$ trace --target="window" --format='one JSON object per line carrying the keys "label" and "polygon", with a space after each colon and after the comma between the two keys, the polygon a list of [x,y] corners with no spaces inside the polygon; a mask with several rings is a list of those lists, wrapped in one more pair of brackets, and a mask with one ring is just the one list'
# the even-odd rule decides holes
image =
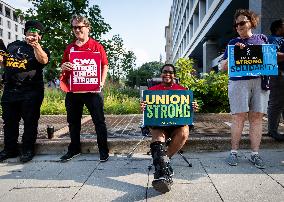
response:
{"label": "window", "polygon": [[11,10],[7,7],[5,7],[5,16],[11,19]]}
{"label": "window", "polygon": [[0,28],[0,37],[3,37],[3,30],[4,29]]}
{"label": "window", "polygon": [[19,25],[15,24],[15,31],[18,32],[18,26]]}
{"label": "window", "polygon": [[0,14],[3,14],[3,4],[0,3]]}
{"label": "window", "polygon": [[13,20],[16,22],[18,22],[18,18],[15,12],[13,12]]}
{"label": "window", "polygon": [[18,35],[15,35],[15,39],[18,40]]}
{"label": "window", "polygon": [[7,21],[7,26],[10,30],[11,28],[11,23],[8,19]]}
{"label": "window", "polygon": [[8,32],[8,39],[11,39],[11,32]]}
{"label": "window", "polygon": [[0,25],[2,25],[2,18],[0,16]]}
{"label": "window", "polygon": [[24,34],[24,28],[22,28],[22,34]]}

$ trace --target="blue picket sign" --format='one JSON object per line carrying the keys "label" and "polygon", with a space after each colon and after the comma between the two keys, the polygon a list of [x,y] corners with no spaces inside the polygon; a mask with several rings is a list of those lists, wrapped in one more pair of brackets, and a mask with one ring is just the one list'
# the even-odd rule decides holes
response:
{"label": "blue picket sign", "polygon": [[244,49],[240,49],[239,46],[232,45],[228,45],[228,72],[230,77],[248,76],[269,75],[278,75],[277,54],[276,46],[271,44],[264,44],[262,45],[247,45]]}

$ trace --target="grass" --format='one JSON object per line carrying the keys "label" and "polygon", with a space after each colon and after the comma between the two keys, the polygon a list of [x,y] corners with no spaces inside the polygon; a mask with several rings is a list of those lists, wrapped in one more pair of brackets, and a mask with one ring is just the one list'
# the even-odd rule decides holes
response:
{"label": "grass", "polygon": [[[104,110],[106,114],[135,114],[140,113],[139,94],[138,90],[123,88],[117,85],[108,84],[104,89]],[[66,114],[65,103],[65,93],[58,89],[48,88],[45,91],[45,96],[41,108],[41,115],[55,115]],[[83,114],[89,114],[88,110],[84,107]]]}

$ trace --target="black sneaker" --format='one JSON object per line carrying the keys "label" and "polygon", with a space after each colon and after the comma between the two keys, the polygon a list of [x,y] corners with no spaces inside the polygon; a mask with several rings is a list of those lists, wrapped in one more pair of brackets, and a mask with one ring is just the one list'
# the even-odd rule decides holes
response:
{"label": "black sneaker", "polygon": [[9,152],[5,150],[2,150],[0,153],[0,162],[2,162],[7,159],[10,158],[14,158],[18,156],[18,152]]}
{"label": "black sneaker", "polygon": [[152,181],[152,185],[155,190],[159,192],[164,193],[169,192],[171,189],[172,183],[173,185],[172,177],[168,175],[160,175],[159,172],[156,171],[154,174],[154,180]]}
{"label": "black sneaker", "polygon": [[62,162],[66,162],[72,159],[77,156],[78,156],[82,153],[78,152],[74,152],[68,151],[66,154],[61,157],[60,158],[61,163]]}
{"label": "black sneaker", "polygon": [[34,152],[32,151],[27,151],[23,152],[23,153],[20,157],[20,162],[25,163],[32,160],[34,156]]}
{"label": "black sneaker", "polygon": [[172,176],[174,171],[169,169],[169,163],[168,166],[165,168],[158,168],[160,167],[155,168],[154,179],[152,182],[152,185],[155,190],[160,192],[163,193],[169,192],[173,183]]}
{"label": "black sneaker", "polygon": [[282,142],[284,141],[284,135],[281,134],[277,132],[268,132],[268,136],[272,137],[273,138],[277,141]]}
{"label": "black sneaker", "polygon": [[100,162],[104,162],[108,161],[109,157],[109,156],[108,152],[107,154],[100,154]]}

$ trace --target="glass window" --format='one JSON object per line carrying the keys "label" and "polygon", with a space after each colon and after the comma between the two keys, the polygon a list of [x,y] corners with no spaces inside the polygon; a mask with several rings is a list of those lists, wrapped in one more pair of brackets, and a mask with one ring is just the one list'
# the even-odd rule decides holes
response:
{"label": "glass window", "polygon": [[8,39],[11,39],[11,32],[8,32]]}
{"label": "glass window", "polygon": [[4,29],[0,28],[0,37],[3,37],[3,30]]}
{"label": "glass window", "polygon": [[8,19],[7,24],[8,28],[11,29],[11,23]]}
{"label": "glass window", "polygon": [[0,16],[0,25],[2,25],[2,18]]}
{"label": "glass window", "polygon": [[19,25],[15,24],[15,31],[18,32],[18,26]]}
{"label": "glass window", "polygon": [[18,35],[15,35],[15,39],[18,40]]}
{"label": "glass window", "polygon": [[13,12],[13,20],[16,22],[18,22],[18,18],[15,12]]}
{"label": "glass window", "polygon": [[6,12],[5,16],[11,19],[11,10],[7,7],[5,7],[5,14]]}
{"label": "glass window", "polygon": [[0,14],[3,14],[3,4],[0,3]]}

